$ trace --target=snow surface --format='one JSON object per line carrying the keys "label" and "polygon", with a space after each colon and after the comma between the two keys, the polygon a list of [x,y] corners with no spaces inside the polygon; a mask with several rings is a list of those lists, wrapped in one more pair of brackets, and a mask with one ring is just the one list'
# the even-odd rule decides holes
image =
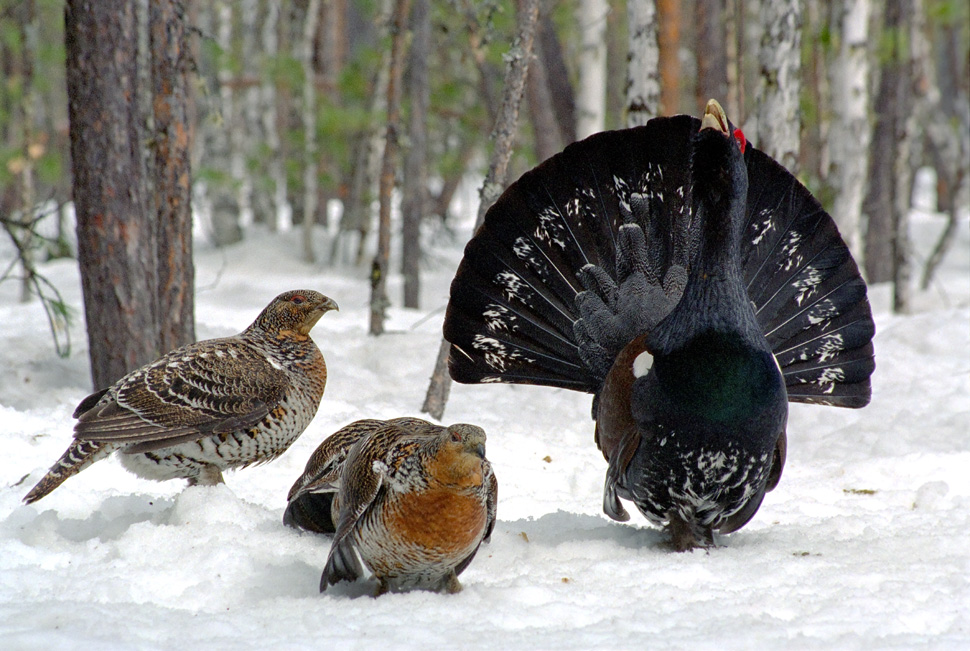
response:
{"label": "snow surface", "polygon": [[[71,358],[57,358],[39,303],[18,304],[16,283],[0,284],[0,443],[5,451],[0,465],[0,649],[246,648],[741,649],[970,648],[970,234],[965,220],[941,276],[908,317],[889,314],[890,287],[870,288],[877,323],[874,401],[863,411],[792,405],[786,473],[751,523],[713,550],[679,554],[665,550],[661,533],[635,512],[629,524],[614,523],[600,512],[606,463],[593,443],[589,396],[563,390],[499,385],[453,387],[444,421],[483,425],[500,488],[496,532],[461,578],[465,590],[456,596],[417,592],[372,598],[350,588],[317,593],[331,538],[294,531],[281,524],[287,490],[320,440],[354,419],[418,415],[437,350],[447,289],[467,233],[436,247],[424,276],[424,311],[391,308],[387,336],[367,336],[369,286],[364,268],[326,268],[300,263],[298,234],[250,231],[245,243],[220,250],[197,244],[197,335],[204,339],[239,332],[279,291],[316,288],[337,300],[341,311],[327,314],[312,331],[331,369],[327,389],[315,421],[285,455],[271,464],[228,474],[224,486],[185,488],[183,481],[153,483],[128,474],[114,458],[95,464],[31,507],[19,501],[71,441],[73,407],[91,391],[77,266],[71,261],[54,261],[42,267],[75,310]],[[916,214],[913,229],[923,258],[944,224],[940,215]],[[393,276],[390,291],[398,303],[401,278]]]}

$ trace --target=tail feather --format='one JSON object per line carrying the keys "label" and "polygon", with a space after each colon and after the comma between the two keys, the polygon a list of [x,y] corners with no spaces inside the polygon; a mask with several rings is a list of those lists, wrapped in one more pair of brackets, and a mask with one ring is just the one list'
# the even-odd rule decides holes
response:
{"label": "tail feather", "polygon": [[[635,299],[635,305],[622,305],[605,295],[611,291],[625,296],[653,286],[660,295],[671,264],[685,265],[689,191],[687,161],[677,158],[697,129],[690,117],[680,116],[632,130],[598,134],[565,149],[512,184],[489,211],[483,224],[466,248],[464,258],[453,283],[443,334],[453,345],[449,366],[452,377],[458,382],[509,382],[539,384],[595,392],[620,348],[581,323],[585,319],[614,319],[630,330],[635,308],[653,297]],[[611,280],[614,289],[596,287],[598,274]],[[606,298],[602,306],[590,307],[596,298]],[[623,236],[623,225],[634,226]]]}
{"label": "tail feather", "polygon": [[874,329],[865,283],[834,222],[812,195],[781,166],[753,147],[746,155],[749,178],[747,248],[744,252],[747,288],[760,324],[784,374],[791,401],[858,407],[866,405],[872,392],[868,378],[874,367],[872,341]]}
{"label": "tail feather", "polygon": [[53,464],[47,473],[30,491],[23,499],[25,503],[30,504],[40,500],[58,487],[65,481],[83,470],[92,464],[106,457],[117,448],[116,444],[75,439],[58,461]]}

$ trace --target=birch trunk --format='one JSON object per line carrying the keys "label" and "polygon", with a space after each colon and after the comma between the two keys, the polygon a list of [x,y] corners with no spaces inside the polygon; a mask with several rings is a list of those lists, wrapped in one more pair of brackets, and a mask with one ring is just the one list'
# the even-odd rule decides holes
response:
{"label": "birch trunk", "polygon": [[316,259],[313,244],[313,234],[317,209],[317,152],[316,129],[316,76],[313,63],[314,45],[320,11],[320,0],[309,0],[303,30],[300,52],[304,73],[302,116],[302,126],[304,134],[303,209],[303,257],[306,262],[314,263]]}
{"label": "birch trunk", "polygon": [[659,51],[656,6],[655,0],[627,0],[629,45],[626,98],[626,127],[643,126],[650,119],[659,115],[660,101]]}
{"label": "birch trunk", "polygon": [[[517,36],[506,58],[507,64],[504,86],[504,97],[493,133],[495,143],[490,159],[489,169],[481,190],[481,200],[476,221],[476,231],[483,221],[486,212],[500,195],[505,186],[508,166],[518,122],[519,109],[524,90],[529,64],[531,59],[538,15],[539,0],[524,0],[518,8],[517,25]],[[450,391],[451,379],[448,374],[447,363],[451,343],[442,340],[429,386],[421,411],[438,420],[442,418]]]}
{"label": "birch trunk", "polygon": [[867,46],[869,38],[870,0],[842,0],[836,6],[839,43],[837,59],[830,69],[831,99],[833,106],[833,117],[829,132],[829,163],[827,173],[828,182],[834,193],[831,213],[853,255],[860,260],[862,253],[862,205],[866,188],[866,179],[871,138],[871,126],[869,120],[869,67]]}
{"label": "birch trunk", "polygon": [[799,100],[801,87],[800,78],[800,56],[802,17],[803,8],[801,0],[762,0],[760,7],[760,22],[764,29],[758,55],[761,74],[757,103],[757,137],[754,144],[794,173],[797,169],[800,134]]}
{"label": "birch trunk", "polygon": [[607,56],[606,39],[607,15],[609,8],[607,0],[587,0],[578,4],[577,13],[580,43],[578,68],[577,119],[576,137],[580,140],[605,129]]}
{"label": "birch trunk", "polygon": [[[287,182],[282,154],[282,147],[279,131],[279,114],[275,81],[270,75],[263,75],[261,87],[261,115],[265,144],[267,149],[269,182],[272,189],[272,213],[269,224],[272,230],[288,231],[292,222],[287,203]],[[279,47],[278,33],[280,13],[280,5],[274,0],[267,0],[266,6],[267,10],[262,27],[261,38],[264,58],[270,60],[277,56]]]}

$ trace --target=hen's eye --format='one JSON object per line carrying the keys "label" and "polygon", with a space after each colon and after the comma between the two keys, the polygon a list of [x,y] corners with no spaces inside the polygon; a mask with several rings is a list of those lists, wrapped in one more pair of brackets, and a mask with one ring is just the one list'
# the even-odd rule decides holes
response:
{"label": "hen's eye", "polygon": [[460,442],[461,440],[461,435],[457,432],[452,432],[451,436],[451,440],[454,442]]}
{"label": "hen's eye", "polygon": [[303,304],[306,300],[304,296],[302,295],[296,295],[291,298],[291,302],[294,304],[298,305]]}

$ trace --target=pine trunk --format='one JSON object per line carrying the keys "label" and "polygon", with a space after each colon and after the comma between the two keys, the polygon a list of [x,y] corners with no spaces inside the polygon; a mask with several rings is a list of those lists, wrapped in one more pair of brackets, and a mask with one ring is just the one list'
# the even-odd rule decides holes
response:
{"label": "pine trunk", "polygon": [[680,41],[680,10],[681,4],[679,0],[658,0],[657,4],[659,28],[658,37],[659,61],[661,84],[661,110],[664,115],[672,115],[679,112],[681,72],[679,55]]}
{"label": "pine trunk", "polygon": [[390,66],[387,93],[387,109],[385,145],[379,181],[379,211],[377,251],[372,265],[369,332],[373,335],[383,334],[388,302],[386,287],[390,253],[391,212],[399,145],[401,90],[406,31],[410,0],[396,0],[390,26],[391,34]]}
{"label": "pine trunk", "polygon": [[[538,16],[539,0],[524,0],[518,8],[517,25],[517,37],[506,58],[507,64],[504,86],[504,96],[497,122],[493,131],[495,142],[490,161],[489,169],[481,190],[481,201],[478,212],[475,230],[480,226],[488,209],[500,195],[505,186],[508,166],[518,122],[519,108],[523,94],[532,53]],[[448,374],[449,341],[442,340],[422,410],[438,420],[442,418],[450,391],[451,380]]]}
{"label": "pine trunk", "polygon": [[707,2],[696,2],[694,10],[696,35],[697,79],[695,98],[695,106],[700,112],[708,100],[714,98],[728,106],[728,79],[726,13],[723,0],[712,0]]}
{"label": "pine trunk", "polygon": [[186,19],[182,2],[151,2],[149,15],[154,131],[151,141],[154,147],[152,176],[154,183],[154,207],[157,212],[157,270],[160,350],[164,352],[195,341],[194,322],[194,271],[192,255],[192,233],[190,139],[188,116],[189,87],[187,75],[191,64],[186,33]]}
{"label": "pine trunk", "polygon": [[141,152],[145,134],[138,108],[138,24],[135,5],[125,0],[103,0],[99,2],[67,1],[65,11],[66,69],[74,201],[77,219],[78,252],[88,334],[92,377],[95,388],[105,388],[131,370],[156,358],[161,353],[156,314],[156,239],[154,217],[146,208],[146,183]]}
{"label": "pine trunk", "polygon": [[410,57],[410,81],[409,85],[410,111],[408,135],[409,145],[404,168],[402,196],[402,269],[404,284],[404,307],[417,309],[420,305],[421,224],[427,211],[428,201],[427,178],[427,126],[430,85],[428,65],[431,51],[431,21],[429,0],[415,0],[411,18],[413,34]]}

